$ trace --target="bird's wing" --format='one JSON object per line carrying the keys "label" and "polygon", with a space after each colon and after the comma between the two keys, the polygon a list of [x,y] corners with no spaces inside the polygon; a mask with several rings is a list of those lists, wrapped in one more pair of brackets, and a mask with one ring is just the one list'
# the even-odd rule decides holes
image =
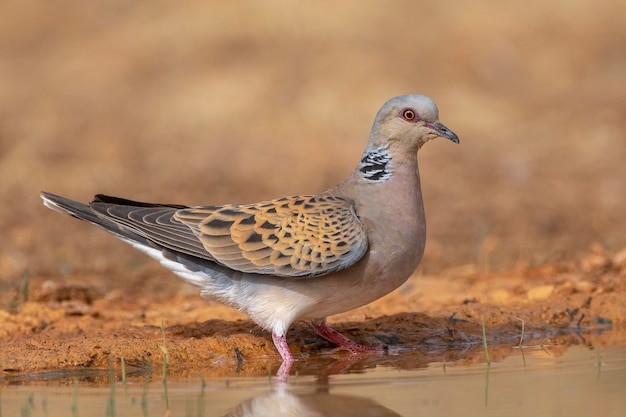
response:
{"label": "bird's wing", "polygon": [[[46,195],[47,199],[54,202],[56,206],[79,218],[92,222],[126,240],[135,241],[141,244],[152,242],[159,246],[178,252],[205,259],[214,260],[190,228],[184,224],[174,219],[174,215],[178,210],[188,208],[187,206],[177,205],[152,204],[103,195],[96,195],[93,201],[87,206],[62,197]],[[68,202],[73,203],[76,208],[69,206]]]}
{"label": "bird's wing", "polygon": [[232,269],[248,273],[267,274],[286,277],[309,277],[322,275],[349,267],[363,257],[368,247],[366,231],[355,213],[352,202],[343,198],[323,195],[286,197],[262,203],[245,205],[230,205],[215,207],[195,207],[177,210],[171,219],[186,225],[201,243],[211,259]]}

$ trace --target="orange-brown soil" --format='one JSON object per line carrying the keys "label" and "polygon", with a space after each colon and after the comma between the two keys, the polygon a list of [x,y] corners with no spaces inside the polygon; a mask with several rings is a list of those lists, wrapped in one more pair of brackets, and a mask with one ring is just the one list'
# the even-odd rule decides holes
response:
{"label": "orange-brown soil", "polygon": [[[432,361],[484,361],[482,323],[484,319],[488,345],[496,360],[522,341],[523,346],[544,346],[558,354],[564,345],[583,344],[592,347],[625,346],[624,321],[626,314],[626,250],[610,256],[590,254],[577,264],[557,267],[528,268],[504,274],[480,275],[472,271],[453,270],[434,276],[417,274],[396,292],[370,305],[332,318],[337,329],[360,343],[383,346],[382,353],[353,356],[345,352],[335,351],[303,323],[296,324],[289,333],[290,348],[299,360],[294,369],[301,373],[338,372],[347,367],[387,364],[409,368],[421,367]],[[206,376],[241,375],[266,375],[279,366],[280,360],[269,335],[241,314],[221,305],[204,301],[185,286],[176,291],[151,288],[158,280],[177,279],[155,271],[156,278],[136,277],[140,282],[128,285],[131,290],[106,293],[86,283],[88,277],[31,277],[31,301],[20,303],[15,298],[10,311],[0,312],[1,330],[0,364],[6,376],[55,370],[119,367],[123,358],[130,370],[161,369],[166,351],[168,356],[168,367],[172,376],[202,371]]]}

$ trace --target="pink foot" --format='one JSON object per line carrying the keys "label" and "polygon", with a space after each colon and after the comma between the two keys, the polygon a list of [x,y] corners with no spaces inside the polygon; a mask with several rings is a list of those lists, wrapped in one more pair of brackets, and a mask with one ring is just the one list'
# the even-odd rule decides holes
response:
{"label": "pink foot", "polygon": [[311,325],[318,335],[344,349],[346,349],[353,353],[375,351],[379,351],[379,348],[372,346],[366,346],[358,344],[339,333],[328,326],[324,321],[319,322],[311,322]]}
{"label": "pink foot", "polygon": [[294,361],[294,357],[291,353],[285,337],[284,335],[279,335],[275,333],[272,333],[272,338],[275,345],[283,360],[283,362],[280,367],[276,375],[278,380],[283,382],[286,381],[290,373],[291,368]]}

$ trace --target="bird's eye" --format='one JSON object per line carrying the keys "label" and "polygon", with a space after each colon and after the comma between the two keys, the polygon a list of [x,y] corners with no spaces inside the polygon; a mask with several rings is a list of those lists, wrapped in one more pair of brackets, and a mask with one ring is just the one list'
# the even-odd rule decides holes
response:
{"label": "bird's eye", "polygon": [[413,121],[416,117],[416,112],[410,109],[407,109],[403,111],[402,115],[404,119],[408,121]]}

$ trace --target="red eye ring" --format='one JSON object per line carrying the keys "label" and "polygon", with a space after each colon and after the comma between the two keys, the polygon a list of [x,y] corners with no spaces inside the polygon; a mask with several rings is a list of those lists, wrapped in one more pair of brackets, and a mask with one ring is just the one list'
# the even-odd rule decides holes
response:
{"label": "red eye ring", "polygon": [[406,120],[408,121],[412,121],[416,119],[416,113],[414,110],[410,109],[405,109],[402,113],[402,117]]}

